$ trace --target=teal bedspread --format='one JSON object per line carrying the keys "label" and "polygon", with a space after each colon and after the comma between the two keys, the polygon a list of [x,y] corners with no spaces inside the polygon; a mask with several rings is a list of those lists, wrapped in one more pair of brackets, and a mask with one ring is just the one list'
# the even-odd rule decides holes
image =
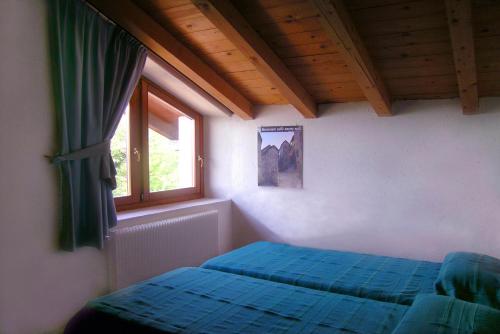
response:
{"label": "teal bedspread", "polygon": [[496,334],[500,333],[500,311],[483,305],[471,303],[447,296],[424,294],[416,297],[415,301],[403,318],[393,334],[421,334],[425,333],[448,334]]}
{"label": "teal bedspread", "polygon": [[257,242],[212,259],[201,265],[205,268],[243,275],[320,290],[389,302],[410,305],[418,293],[434,293],[434,282],[438,275],[441,264],[431,262],[330,250],[321,250],[268,242]]}
{"label": "teal bedspread", "polygon": [[129,321],[152,327],[168,333],[337,333],[391,333],[407,311],[407,306],[359,298],[320,291],[243,276],[200,268],[181,268],[92,301],[88,304],[89,308]]}

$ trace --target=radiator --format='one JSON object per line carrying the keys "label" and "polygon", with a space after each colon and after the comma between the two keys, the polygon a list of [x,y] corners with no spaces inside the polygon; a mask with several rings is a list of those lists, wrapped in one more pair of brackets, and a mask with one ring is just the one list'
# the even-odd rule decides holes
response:
{"label": "radiator", "polygon": [[134,226],[117,229],[111,232],[108,254],[111,285],[112,289],[118,289],[176,268],[186,266],[198,266],[206,260],[219,254],[218,212],[214,210],[206,212],[162,220]]}

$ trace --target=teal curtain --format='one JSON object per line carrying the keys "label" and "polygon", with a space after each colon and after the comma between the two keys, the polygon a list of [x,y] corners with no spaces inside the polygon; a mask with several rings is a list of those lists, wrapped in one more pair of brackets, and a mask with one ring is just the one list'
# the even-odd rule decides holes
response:
{"label": "teal curtain", "polygon": [[116,225],[116,213],[111,189],[116,188],[115,177],[116,173],[109,149],[109,143],[141,75],[147,55],[145,47],[123,30],[107,20],[81,0],[49,0],[50,43],[56,114],[57,114],[59,152],[51,161],[58,166],[60,176],[62,216],[59,231],[60,248],[70,250],[83,246],[91,246],[102,248],[110,228]]}

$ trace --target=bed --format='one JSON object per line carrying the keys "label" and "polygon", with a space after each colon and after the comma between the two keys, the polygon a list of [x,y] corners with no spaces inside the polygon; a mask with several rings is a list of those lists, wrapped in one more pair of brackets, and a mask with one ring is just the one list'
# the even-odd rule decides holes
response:
{"label": "bed", "polygon": [[[212,263],[225,263],[239,268],[236,273],[205,268],[183,268],[172,271],[91,301],[69,322],[65,330],[65,334],[104,333],[156,334],[163,333],[316,333],[411,334],[428,333],[455,334],[459,333],[490,334],[498,333],[500,326],[500,260],[483,254],[456,252],[448,254],[441,266],[435,283],[437,292],[429,291],[430,268],[440,264],[352,253],[324,251],[269,243],[257,243],[208,261],[205,267]],[[375,299],[388,299],[392,296],[398,302],[414,296],[412,306]],[[348,290],[349,294],[336,293],[331,290]],[[371,296],[372,298],[357,297],[350,294]],[[272,271],[270,275],[263,275],[263,270]],[[352,279],[354,283],[346,286],[347,279]],[[296,264],[300,270],[290,271]],[[293,262],[292,254],[297,257]],[[310,262],[317,261],[317,266]],[[290,284],[275,281],[286,281]]]}
{"label": "bed", "polygon": [[343,295],[316,290],[201,268],[181,268],[99,298],[92,301],[68,324],[65,334],[75,334],[99,332],[118,333],[267,333],[391,333],[402,319],[409,307],[402,305]]}
{"label": "bed", "polygon": [[203,268],[221,271],[304,287],[382,301],[408,305],[412,303],[418,293],[434,293],[434,283],[440,271],[441,263],[432,262],[331,250],[322,250],[261,241],[246,246],[209,260],[202,265]]}

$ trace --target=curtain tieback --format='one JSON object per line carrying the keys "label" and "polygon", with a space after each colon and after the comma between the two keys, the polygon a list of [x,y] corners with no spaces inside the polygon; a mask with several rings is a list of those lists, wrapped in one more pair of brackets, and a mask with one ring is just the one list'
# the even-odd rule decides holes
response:
{"label": "curtain tieback", "polygon": [[104,142],[89,146],[85,148],[78,150],[65,154],[53,156],[45,156],[54,164],[58,164],[64,161],[69,161],[80,160],[93,157],[101,157],[100,172],[100,178],[106,182],[110,185],[112,189],[116,189],[116,170],[112,158],[110,148],[110,140],[105,140]]}
{"label": "curtain tieback", "polygon": [[80,160],[92,157],[104,156],[110,154],[110,140],[103,141],[104,142],[89,146],[85,148],[71,152],[66,154],[51,156],[45,156],[50,159],[51,163],[56,164],[66,161]]}

